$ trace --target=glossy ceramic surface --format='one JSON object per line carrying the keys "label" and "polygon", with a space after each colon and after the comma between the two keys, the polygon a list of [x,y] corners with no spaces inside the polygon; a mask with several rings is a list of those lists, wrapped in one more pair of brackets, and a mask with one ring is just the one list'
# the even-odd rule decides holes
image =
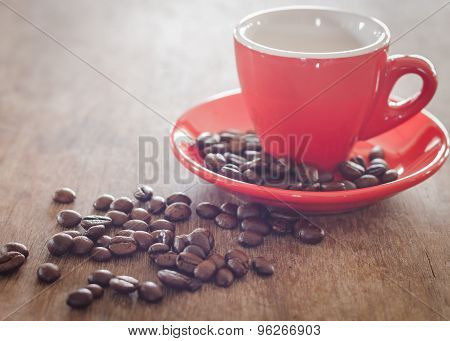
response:
{"label": "glossy ceramic surface", "polygon": [[239,90],[233,90],[213,97],[184,113],[177,121],[170,135],[172,150],[180,162],[191,171],[202,178],[248,201],[256,201],[275,206],[289,206],[306,213],[326,214],[353,210],[392,196],[425,180],[435,173],[443,164],[448,157],[449,151],[448,133],[443,125],[430,113],[423,111],[397,127],[385,133],[365,141],[358,141],[351,150],[351,155],[359,154],[367,155],[373,145],[381,145],[385,150],[387,160],[391,168],[397,169],[400,175],[399,179],[393,182],[369,188],[340,192],[308,192],[277,189],[254,185],[229,179],[210,171],[203,166],[203,162],[193,145],[195,139],[201,132],[208,131],[216,132],[227,129],[236,129],[244,131],[254,128],[248,111],[242,95]]}

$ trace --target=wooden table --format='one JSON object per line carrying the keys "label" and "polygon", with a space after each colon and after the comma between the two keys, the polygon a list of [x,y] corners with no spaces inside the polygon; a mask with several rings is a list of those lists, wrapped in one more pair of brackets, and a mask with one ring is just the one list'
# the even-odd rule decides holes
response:
{"label": "wooden table", "polygon": [[[0,7],[0,209],[0,242],[19,241],[29,246],[31,254],[25,265],[13,275],[0,278],[0,319],[21,320],[114,320],[118,319],[159,320],[208,319],[263,320],[405,320],[439,320],[450,318],[450,180],[448,164],[430,180],[393,198],[353,213],[313,218],[327,231],[329,237],[319,246],[305,246],[290,238],[269,238],[263,247],[250,251],[251,255],[264,254],[275,262],[276,276],[262,280],[252,274],[226,290],[208,284],[196,293],[169,293],[160,305],[145,304],[134,297],[120,297],[109,291],[85,311],[74,311],[64,304],[67,292],[85,285],[87,275],[96,268],[106,267],[118,274],[129,274],[141,280],[155,279],[156,269],[143,254],[102,265],[73,256],[60,258],[50,256],[45,246],[47,238],[62,230],[54,223],[58,210],[71,207],[85,214],[92,212],[92,201],[101,193],[130,196],[138,180],[138,136],[156,137],[158,170],[150,164],[147,176],[158,175],[152,184],[157,194],[165,196],[188,188],[195,204],[205,200],[221,203],[234,198],[192,177],[182,182],[177,174],[186,175],[171,155],[167,138],[171,124],[183,110],[205,97],[238,86],[233,55],[232,30],[239,18],[253,11],[280,5],[279,1],[77,1],[7,1],[9,8],[1,0]],[[428,109],[450,127],[450,80],[448,6],[394,44],[392,52],[423,54],[432,60],[440,75],[440,87]],[[336,6],[378,17],[387,23],[396,37],[410,29],[445,1],[365,2],[356,1],[322,1],[324,5]],[[37,265],[48,261],[56,262],[63,270],[63,278],[52,286],[41,285],[36,278]],[[73,205],[57,205],[51,202],[52,191],[61,186],[72,187],[79,195]],[[234,245],[237,232],[231,233],[213,228],[219,251],[223,252]],[[396,89],[397,94],[406,96],[419,87],[415,79],[407,78]],[[196,217],[177,227],[183,232],[211,224]],[[161,114],[164,120],[148,109],[147,105]]]}

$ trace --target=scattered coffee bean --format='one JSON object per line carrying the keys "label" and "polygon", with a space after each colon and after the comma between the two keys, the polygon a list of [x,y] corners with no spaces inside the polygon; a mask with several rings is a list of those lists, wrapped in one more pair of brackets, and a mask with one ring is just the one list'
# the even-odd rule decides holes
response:
{"label": "scattered coffee bean", "polygon": [[163,213],[166,207],[166,202],[164,198],[159,196],[153,196],[153,197],[150,201],[146,203],[146,208],[149,213],[154,214],[158,214]]}
{"label": "scattered coffee bean", "polygon": [[379,184],[380,182],[378,178],[376,176],[372,175],[363,175],[354,181],[355,185],[359,188],[363,188],[375,186]]}
{"label": "scattered coffee bean", "polygon": [[385,155],[384,156],[384,151],[381,146],[377,145],[371,149],[371,150],[369,154],[369,160],[372,160],[378,158],[383,159]]}
{"label": "scattered coffee bean", "polygon": [[94,203],[93,206],[96,210],[103,211],[107,211],[109,210],[112,203],[115,199],[112,195],[106,194],[102,194],[104,195],[99,196]]}
{"label": "scattered coffee bean", "polygon": [[133,233],[133,238],[136,242],[139,249],[144,251],[148,251],[149,247],[156,241],[154,237],[149,233],[144,231],[137,231]]}
{"label": "scattered coffee bean", "polygon": [[149,247],[148,252],[150,258],[155,259],[161,254],[168,252],[170,250],[170,246],[164,243],[154,243]]}
{"label": "scattered coffee bean", "polygon": [[94,299],[97,299],[102,297],[104,292],[104,289],[100,286],[96,284],[88,284],[85,288],[89,290],[92,294]]}
{"label": "scattered coffee bean", "polygon": [[[50,253],[55,256],[61,256],[68,252],[72,247],[73,245],[73,239],[69,234],[65,233],[58,233],[53,236],[47,243],[47,247]],[[75,237],[78,238],[79,236]]]}
{"label": "scattered coffee bean", "polygon": [[242,220],[241,225],[242,230],[247,231],[253,232],[257,233],[261,235],[266,235],[270,234],[271,230],[271,226],[266,222],[260,218],[249,218]]}
{"label": "scattered coffee bean", "polygon": [[265,276],[271,276],[274,272],[274,268],[272,264],[263,257],[261,256],[253,258],[252,263],[253,268],[256,272],[258,275]]}
{"label": "scattered coffee bean", "polygon": [[75,200],[76,196],[76,194],[72,189],[68,188],[61,188],[57,190],[56,190],[53,196],[53,200],[58,203],[62,203],[64,204],[71,203]]}
{"label": "scattered coffee bean", "polygon": [[29,255],[29,251],[27,247],[23,244],[16,242],[10,242],[0,247],[0,253],[3,253],[13,251],[18,252],[24,255],[26,259]]}
{"label": "scattered coffee bean", "polygon": [[95,245],[99,247],[103,247],[108,248],[112,237],[105,235],[103,235],[97,240]]}
{"label": "scattered coffee bean", "polygon": [[272,219],[271,221],[273,233],[281,235],[285,235],[291,233],[294,222],[289,221],[281,219]]}
{"label": "scattered coffee bean", "polygon": [[178,289],[182,290],[189,289],[191,284],[192,280],[191,278],[176,271],[163,269],[165,270],[159,270],[157,274],[159,280],[166,286],[174,289]]}
{"label": "scattered coffee bean", "polygon": [[141,185],[143,184],[139,185],[138,185],[137,189],[134,194],[134,197],[138,200],[142,202],[150,201],[153,195],[153,188],[147,185]]}
{"label": "scattered coffee bean", "polygon": [[136,279],[130,276],[125,276],[121,275],[123,276],[117,276],[115,277],[110,280],[109,285],[112,289],[121,294],[128,294],[133,292],[136,291],[139,285],[139,281]]}
{"label": "scattered coffee bean", "polygon": [[263,236],[257,233],[249,231],[245,231],[240,233],[238,237],[238,241],[242,246],[249,247],[253,247],[261,245],[264,241]]}
{"label": "scattered coffee bean", "polygon": [[108,287],[110,281],[114,276],[112,272],[108,270],[102,269],[101,270],[97,270],[91,273],[88,278],[88,282],[91,284],[96,284],[102,287]]}
{"label": "scattered coffee bean", "polygon": [[104,225],[98,225],[90,227],[85,233],[85,236],[95,242],[96,241],[106,233],[106,229]]}
{"label": "scattered coffee bean", "polygon": [[346,190],[346,187],[344,183],[340,181],[333,181],[331,182],[321,183],[321,190],[324,191],[342,191]]}
{"label": "scattered coffee bean", "polygon": [[192,253],[184,252],[184,251],[177,255],[176,262],[177,268],[184,273],[193,274],[195,267],[203,261],[203,259]]}
{"label": "scattered coffee bean", "polygon": [[151,218],[151,214],[146,210],[142,208],[135,208],[131,211],[130,218],[133,220],[139,220],[143,221],[148,224],[149,223]]}
{"label": "scattered coffee bean", "polygon": [[220,208],[224,214],[225,213],[235,216],[237,216],[237,213],[238,205],[235,204],[230,202],[226,202],[220,206]]}
{"label": "scattered coffee bean", "polygon": [[147,231],[148,229],[148,224],[145,222],[141,220],[140,220],[132,219],[134,220],[129,220],[122,226],[126,229],[132,230],[135,231]]}
{"label": "scattered coffee bean", "polygon": [[137,244],[135,240],[131,237],[121,236],[116,236],[112,238],[110,242],[109,249],[114,255],[121,256],[125,256],[133,254],[137,249]]}
{"label": "scattered coffee bean", "polygon": [[59,268],[56,264],[50,263],[44,263],[38,267],[37,274],[38,278],[42,281],[47,283],[51,283],[57,280],[61,275]]}
{"label": "scattered coffee bean", "polygon": [[112,223],[112,219],[110,217],[106,216],[93,215],[90,215],[83,217],[81,221],[81,226],[86,229],[88,229],[94,226],[98,225],[102,225],[106,227],[110,225]]}
{"label": "scattered coffee bean", "polygon": [[175,232],[175,224],[165,219],[158,219],[149,224],[149,227],[150,231],[163,230],[169,230]]}
{"label": "scattered coffee bean", "polygon": [[88,238],[85,236],[81,236],[73,238],[73,241],[71,249],[70,248],[71,253],[78,255],[84,255],[89,253],[93,247],[94,245],[93,241]]}
{"label": "scattered coffee bean", "polygon": [[208,219],[214,219],[220,212],[221,214],[221,209],[215,205],[208,202],[203,202],[199,204],[198,204],[196,208],[196,212],[201,218]]}
{"label": "scattered coffee bean", "polygon": [[112,257],[112,254],[110,250],[104,247],[94,247],[91,251],[90,256],[94,261],[101,262],[105,262],[109,261]]}
{"label": "scattered coffee bean", "polygon": [[238,223],[236,216],[226,213],[219,213],[215,218],[215,223],[220,227],[224,229],[233,229],[237,227]]}
{"label": "scattered coffee bean", "polygon": [[163,268],[172,268],[176,267],[176,261],[177,255],[175,252],[169,251],[168,252],[157,255],[155,259],[155,263],[159,266]]}
{"label": "scattered coffee bean", "polygon": [[197,265],[197,266],[194,270],[194,276],[198,279],[204,282],[207,282],[211,280],[215,274],[216,270],[217,270],[215,262],[212,260],[208,259],[203,261]]}
{"label": "scattered coffee bean", "polygon": [[362,166],[354,162],[350,161],[344,161],[346,162],[342,162],[339,166],[339,169],[343,177],[348,180],[354,180],[358,178],[364,174],[365,170]]}
{"label": "scattered coffee bean", "polygon": [[214,239],[212,235],[209,230],[201,228],[197,228],[188,235],[188,240],[190,245],[195,245],[199,247],[203,250],[205,254],[209,254],[212,248],[214,243]]}
{"label": "scattered coffee bean", "polygon": [[127,214],[129,214],[134,207],[134,205],[131,199],[127,197],[119,197],[112,202],[111,207],[112,210],[115,210],[123,212]]}
{"label": "scattered coffee bean", "polygon": [[128,221],[129,217],[127,214],[120,211],[114,210],[113,210],[106,213],[106,217],[110,218],[111,220],[111,224],[114,226],[122,226]]}
{"label": "scattered coffee bean", "polygon": [[159,285],[153,282],[149,281],[148,281],[141,284],[138,289],[139,298],[140,298],[148,302],[156,302],[162,299],[164,295],[164,293],[163,288]]}
{"label": "scattered coffee bean", "polygon": [[217,271],[217,272],[215,276],[215,282],[217,286],[224,287],[228,287],[232,284],[234,280],[234,276],[232,272],[228,269],[226,268],[222,268]]}
{"label": "scattered coffee bean", "polygon": [[241,278],[246,275],[249,269],[249,266],[247,262],[242,262],[237,258],[232,258],[227,261],[227,265],[229,269],[233,272],[235,278]]}
{"label": "scattered coffee bean", "polygon": [[8,251],[10,252],[0,253],[0,274],[8,273],[13,271],[16,270],[22,266],[25,261],[26,258],[22,253],[14,251]]}
{"label": "scattered coffee bean", "polygon": [[58,224],[65,228],[78,226],[77,225],[82,221],[82,216],[77,212],[73,210],[64,210],[59,212],[57,216],[57,220]]}
{"label": "scattered coffee bean", "polygon": [[246,253],[243,251],[235,248],[233,249],[228,250],[224,257],[226,262],[227,262],[231,259],[236,258],[240,260],[242,262],[248,264],[250,264],[250,259]]}
{"label": "scattered coffee bean", "polygon": [[382,177],[382,183],[386,183],[391,182],[397,180],[398,176],[398,172],[394,169],[390,169],[385,172]]}
{"label": "scattered coffee bean", "polygon": [[66,303],[73,308],[85,308],[91,304],[93,300],[93,295],[92,293],[89,289],[83,288],[75,291],[69,294]]}
{"label": "scattered coffee bean", "polygon": [[191,208],[186,204],[182,202],[177,202],[170,204],[165,210],[165,219],[174,222],[186,220],[191,216]]}
{"label": "scattered coffee bean", "polygon": [[299,238],[301,242],[308,244],[316,244],[320,243],[323,239],[325,235],[325,231],[318,226],[308,221],[302,220],[304,221],[299,221],[294,225],[293,232],[294,237]]}
{"label": "scattered coffee bean", "polygon": [[238,205],[237,214],[238,219],[255,218],[263,218],[263,219],[267,217],[269,213],[265,207],[259,204],[255,203],[246,203],[239,206]]}
{"label": "scattered coffee bean", "polygon": [[185,247],[189,245],[188,236],[186,235],[178,235],[174,237],[173,250],[177,253],[178,253],[182,252],[185,248]]}
{"label": "scattered coffee bean", "polygon": [[168,206],[172,205],[174,203],[185,203],[186,205],[190,205],[192,202],[190,198],[185,194],[181,192],[177,192],[172,194],[166,198],[166,202]]}
{"label": "scattered coffee bean", "polygon": [[203,249],[196,245],[189,245],[185,247],[183,251],[184,252],[192,253],[199,257],[203,259],[205,259],[207,255],[204,251]]}
{"label": "scattered coffee bean", "polygon": [[215,265],[217,269],[218,269],[222,268],[226,266],[225,258],[222,255],[215,253],[209,256],[208,260],[211,260]]}
{"label": "scattered coffee bean", "polygon": [[175,235],[172,231],[168,230],[157,230],[150,233],[157,243],[163,243],[169,246],[170,247],[172,246],[174,241]]}

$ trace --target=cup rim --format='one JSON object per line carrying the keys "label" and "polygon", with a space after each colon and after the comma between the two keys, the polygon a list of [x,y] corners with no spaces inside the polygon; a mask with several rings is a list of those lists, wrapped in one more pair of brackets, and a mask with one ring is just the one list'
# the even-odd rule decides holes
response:
{"label": "cup rim", "polygon": [[[390,29],[380,20],[376,18],[359,14],[351,11],[347,11],[336,8],[323,6],[295,6],[282,6],[254,12],[241,19],[234,29],[234,39],[239,43],[246,47],[266,54],[283,57],[300,58],[310,58],[317,59],[336,58],[351,57],[363,55],[380,49],[389,45],[391,37]],[[292,10],[294,9],[315,10],[322,11],[337,12],[343,14],[351,14],[371,21],[381,27],[385,34],[381,35],[379,39],[373,43],[355,49],[329,52],[308,52],[294,51],[279,49],[260,44],[250,39],[246,36],[242,34],[240,28],[251,19],[263,14],[288,10]]]}

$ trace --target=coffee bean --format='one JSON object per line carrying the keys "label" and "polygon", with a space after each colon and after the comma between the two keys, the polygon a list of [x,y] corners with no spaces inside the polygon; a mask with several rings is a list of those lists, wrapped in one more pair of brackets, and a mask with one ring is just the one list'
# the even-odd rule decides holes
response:
{"label": "coffee bean", "polygon": [[318,170],[314,167],[309,165],[306,165],[305,163],[301,163],[295,166],[295,173],[299,182],[301,182],[305,184],[312,184],[318,182],[319,178],[319,174]]}
{"label": "coffee bean", "polygon": [[377,145],[371,149],[371,150],[369,154],[369,160],[373,160],[374,159],[379,158],[383,159],[385,155],[384,152],[384,151],[381,146]]}
{"label": "coffee bean", "polygon": [[173,249],[176,253],[178,253],[182,252],[185,248],[185,247],[189,245],[188,236],[186,235],[179,235],[174,238]]}
{"label": "coffee bean", "polygon": [[151,233],[152,237],[154,238],[156,242],[163,243],[169,246],[170,247],[172,246],[174,241],[175,235],[172,231],[168,230],[157,230],[152,232]]}
{"label": "coffee bean", "polygon": [[238,237],[238,241],[242,246],[249,247],[253,247],[261,245],[264,241],[263,236],[257,233],[248,231],[245,231],[240,233]]}
{"label": "coffee bean", "polygon": [[81,236],[73,238],[73,241],[71,249],[70,248],[71,253],[78,255],[84,255],[90,252],[94,245],[93,241],[88,238],[85,236]]}
{"label": "coffee bean", "polygon": [[289,221],[281,219],[272,219],[271,221],[273,234],[274,233],[280,235],[284,235],[289,233],[292,231],[292,227],[294,223],[294,222]]}
{"label": "coffee bean", "polygon": [[131,199],[127,197],[119,197],[113,201],[111,205],[111,209],[114,210],[120,211],[124,213],[129,214],[132,210],[134,207],[134,205]]}
{"label": "coffee bean", "polygon": [[324,171],[320,172],[319,173],[319,177],[318,181],[319,183],[323,183],[332,182],[334,180],[334,176],[333,173]]}
{"label": "coffee bean", "polygon": [[226,202],[220,206],[220,210],[221,209],[223,213],[225,213],[229,214],[233,216],[237,216],[237,213],[238,205],[235,204],[230,202]]}
{"label": "coffee bean", "polygon": [[242,181],[243,177],[243,174],[233,165],[225,165],[219,170],[219,174],[231,179]]}
{"label": "coffee bean", "polygon": [[216,266],[215,262],[209,259],[203,261],[197,265],[197,266],[194,270],[194,276],[198,279],[204,282],[206,282],[210,281],[213,277],[217,269]]}
{"label": "coffee bean", "polygon": [[383,175],[386,171],[386,166],[380,163],[374,163],[376,164],[371,164],[366,170],[366,174],[375,175],[373,176],[379,177]]}
{"label": "coffee bean", "polygon": [[168,252],[160,254],[155,258],[155,263],[159,266],[163,268],[172,268],[176,267],[176,263],[177,255],[175,252],[169,251]]}
{"label": "coffee bean", "polygon": [[95,261],[100,262],[104,262],[108,261],[112,258],[112,254],[110,250],[104,247],[95,247],[91,250],[90,257]]}
{"label": "coffee bean", "polygon": [[8,252],[13,251],[18,252],[24,255],[26,259],[29,255],[29,251],[27,247],[23,244],[16,242],[10,242],[0,247],[0,253]]}
{"label": "coffee bean", "polygon": [[74,230],[68,230],[63,232],[68,235],[70,235],[72,238],[83,235],[81,233],[81,232]]}
{"label": "coffee bean", "polygon": [[359,188],[363,188],[375,186],[379,184],[380,182],[378,178],[376,176],[372,175],[363,175],[354,181],[355,185]]}
{"label": "coffee bean", "polygon": [[242,173],[242,177],[244,181],[249,183],[254,184],[261,185],[263,182],[262,178],[253,170],[249,169],[247,169]]}
{"label": "coffee bean", "polygon": [[91,284],[96,284],[102,287],[108,287],[110,281],[114,276],[112,272],[108,270],[102,269],[101,270],[97,270],[91,273],[88,278],[88,282]]}
{"label": "coffee bean", "polygon": [[153,282],[149,281],[148,281],[141,284],[140,285],[138,289],[139,298],[140,298],[148,302],[156,302],[162,299],[164,295],[164,293],[163,288],[159,285]]}
{"label": "coffee bean", "polygon": [[387,162],[386,161],[386,160],[380,158],[376,158],[370,161],[370,165],[381,164],[387,169],[389,168],[389,166]]}
{"label": "coffee bean", "polygon": [[274,268],[272,264],[263,257],[261,256],[253,258],[252,263],[253,268],[258,275],[265,276],[271,276],[274,272]]}
{"label": "coffee bean", "polygon": [[203,259],[205,259],[207,255],[203,249],[196,245],[189,245],[185,247],[183,251],[184,252],[192,253],[199,257]]}
{"label": "coffee bean", "polygon": [[253,151],[245,150],[244,153],[245,158],[250,161],[258,158],[260,159],[262,155],[262,153],[258,151]]}
{"label": "coffee bean", "polygon": [[174,203],[183,203],[187,205],[190,205],[192,202],[190,198],[185,194],[181,192],[177,192],[172,194],[166,198],[166,202],[168,206],[172,205]]}
{"label": "coffee bean", "polygon": [[247,159],[239,155],[238,155],[231,153],[225,153],[224,156],[226,160],[228,163],[233,164],[237,166],[241,166],[243,164],[247,162]]}
{"label": "coffee bean", "polygon": [[238,223],[238,221],[236,217],[232,215],[225,213],[221,213],[215,217],[215,224],[224,229],[233,229],[237,227]]}
{"label": "coffee bean", "polygon": [[205,156],[204,161],[206,168],[212,171],[219,171],[226,163],[227,162],[223,155],[215,153],[209,153]]}
{"label": "coffee bean", "polygon": [[214,239],[212,235],[209,230],[198,228],[190,233],[188,236],[188,240],[190,245],[194,245],[198,246],[203,250],[205,254],[209,254],[213,246],[214,240],[213,242]]}
{"label": "coffee bean", "polygon": [[134,194],[134,197],[138,200],[142,202],[150,201],[153,195],[153,190],[151,186],[141,184],[139,185],[138,185],[137,189]]}
{"label": "coffee bean", "polygon": [[96,241],[95,245],[99,247],[103,247],[108,248],[111,240],[113,238],[109,237],[111,236],[103,235]]}
{"label": "coffee bean", "polygon": [[205,219],[213,219],[221,212],[220,208],[215,205],[208,202],[202,202],[197,205],[196,210],[197,215]]}
{"label": "coffee bean", "polygon": [[226,268],[222,268],[217,271],[217,272],[215,276],[215,282],[217,286],[224,287],[228,287],[232,284],[234,280],[234,276],[232,272],[228,269]]}
{"label": "coffee bean", "polygon": [[196,255],[192,253],[184,252],[184,251],[177,255],[176,262],[177,268],[181,271],[186,273],[193,274],[195,267],[202,262],[202,258],[201,258]]}
{"label": "coffee bean", "polygon": [[104,195],[100,195],[95,201],[93,205],[93,206],[96,210],[103,211],[107,211],[109,210],[112,203],[115,199],[112,195],[106,194],[102,194]]}
{"label": "coffee bean", "polygon": [[315,192],[320,190],[320,183],[314,183],[312,184],[306,185],[301,189],[304,191]]}
{"label": "coffee bean", "polygon": [[97,299],[102,297],[104,292],[104,289],[100,286],[96,284],[88,284],[85,288],[89,290],[92,294],[94,299]]}
{"label": "coffee bean", "polygon": [[85,308],[91,304],[93,300],[93,295],[92,293],[89,289],[83,288],[75,291],[69,294],[66,303],[73,308]]}
{"label": "coffee bean", "polygon": [[150,231],[163,230],[169,230],[175,232],[175,224],[165,219],[158,219],[149,224],[149,227]]}
{"label": "coffee bean", "polygon": [[159,280],[166,286],[171,288],[176,289],[182,290],[189,289],[191,284],[192,280],[191,278],[176,271],[163,269],[165,270],[159,270],[157,274]]}
{"label": "coffee bean", "polygon": [[236,258],[240,260],[242,262],[248,264],[250,264],[250,259],[246,253],[243,251],[235,248],[233,249],[228,250],[224,257],[226,262],[227,262],[231,259]]}
{"label": "coffee bean", "polygon": [[180,202],[176,202],[174,203],[169,205],[165,210],[164,215],[167,220],[174,222],[186,220],[191,216],[191,208],[187,204]]}
{"label": "coffee bean", "polygon": [[151,214],[146,210],[142,208],[134,208],[131,212],[130,214],[130,218],[133,220],[139,220],[143,221],[148,224],[149,223],[151,218]]}
{"label": "coffee bean", "polygon": [[81,221],[82,220],[82,216],[77,212],[72,210],[64,210],[59,212],[57,216],[57,220],[58,224],[65,228],[77,226]]}
{"label": "coffee bean", "polygon": [[106,233],[106,229],[104,225],[98,225],[90,227],[85,233],[85,236],[92,240],[92,241],[96,241],[97,240]]}
{"label": "coffee bean", "polygon": [[346,161],[339,164],[339,169],[343,177],[348,180],[354,180],[358,178],[364,174],[365,170],[362,166],[354,162],[350,161]]}
{"label": "coffee bean", "polygon": [[353,162],[354,162],[360,165],[364,168],[366,168],[366,164],[363,156],[359,155],[357,155],[355,156],[349,160]]}
{"label": "coffee bean", "polygon": [[57,190],[56,190],[53,196],[53,200],[58,203],[62,203],[64,204],[71,203],[75,200],[76,196],[76,194],[72,189],[68,188],[61,188]]}
{"label": "coffee bean", "polygon": [[112,289],[121,294],[128,294],[133,292],[136,291],[139,285],[139,281],[136,279],[130,276],[126,276],[122,275],[123,276],[117,276],[111,279],[109,283],[109,285]]}
{"label": "coffee bean", "polygon": [[321,190],[324,191],[342,191],[346,190],[346,188],[345,184],[339,181],[335,181],[331,182],[321,183]]}
{"label": "coffee bean", "polygon": [[141,220],[138,220],[134,219],[126,222],[123,226],[126,230],[127,229],[135,231],[147,231],[148,229],[148,224],[145,222]]}
{"label": "coffee bean", "polygon": [[207,132],[202,132],[196,139],[196,144],[199,149],[202,149],[213,144],[219,143],[220,141],[220,135],[215,133]]}
{"label": "coffee bean", "polygon": [[44,263],[38,267],[37,274],[38,278],[42,281],[47,283],[51,283],[57,280],[61,275],[59,268],[56,264],[50,263]]}
{"label": "coffee bean", "polygon": [[127,214],[120,211],[114,210],[113,210],[106,213],[106,217],[107,217],[111,219],[111,224],[114,226],[122,226],[127,222],[129,218]]}
{"label": "coffee bean", "polygon": [[348,180],[342,180],[341,182],[343,183],[346,190],[352,190],[357,189],[357,186],[352,182]]}
{"label": "coffee bean", "polygon": [[150,233],[143,231],[137,231],[133,234],[133,238],[136,242],[139,249],[147,252],[150,246],[151,245],[156,242],[156,240]]}
{"label": "coffee bean", "polygon": [[215,265],[217,269],[218,269],[222,268],[226,266],[225,258],[222,255],[215,253],[209,256],[208,260],[211,260]]}
{"label": "coffee bean", "polygon": [[227,265],[229,269],[233,272],[235,278],[241,278],[246,275],[249,269],[249,266],[247,262],[242,262],[237,258],[232,258],[227,261]]}
{"label": "coffee bean", "polygon": [[168,252],[170,250],[170,246],[166,244],[162,243],[154,243],[149,247],[148,252],[150,258],[155,259],[161,254]]}
{"label": "coffee bean", "polygon": [[134,230],[125,229],[127,230],[122,230],[116,233],[115,236],[132,237],[133,237],[135,232],[138,232],[136,231],[132,231]]}
{"label": "coffee bean", "polygon": [[273,188],[288,189],[290,186],[290,184],[288,179],[275,179],[267,178],[267,176],[264,180],[264,186]]}
{"label": "coffee bean", "polygon": [[135,240],[131,237],[121,236],[116,236],[112,238],[109,246],[109,250],[115,255],[120,256],[125,256],[133,254],[137,249],[137,244]]}
{"label": "coffee bean", "polygon": [[242,219],[241,226],[242,230],[247,231],[253,232],[257,233],[261,235],[266,235],[270,234],[271,230],[271,226],[265,222],[265,221],[260,218],[248,218],[243,220]]}
{"label": "coffee bean", "polygon": [[265,218],[268,216],[268,212],[266,208],[260,204],[254,203],[247,203],[239,206],[238,205],[237,214],[238,219],[255,218]]}
{"label": "coffee bean", "polygon": [[8,251],[10,252],[0,253],[0,274],[8,273],[13,271],[21,267],[25,261],[26,258],[22,253],[14,251]]}
{"label": "coffee bean", "polygon": [[293,232],[294,237],[298,238],[302,242],[308,244],[316,244],[320,243],[323,239],[325,235],[325,231],[318,226],[310,222],[306,221],[299,221],[294,225]]}
{"label": "coffee bean", "polygon": [[112,224],[112,220],[110,217],[106,216],[93,215],[89,215],[82,218],[81,222],[81,226],[86,229],[88,229],[91,227],[98,225],[102,225],[106,227],[107,227]]}
{"label": "coffee bean", "polygon": [[390,169],[385,172],[382,177],[382,183],[386,183],[391,182],[397,180],[398,176],[398,172],[394,169]]}
{"label": "coffee bean", "polygon": [[273,208],[270,212],[270,217],[274,219],[279,219],[290,222],[295,222],[300,219],[301,219],[301,216],[299,212],[293,209],[286,207],[276,207],[278,208]]}
{"label": "coffee bean", "polygon": [[146,208],[149,213],[156,214],[158,214],[163,213],[166,207],[166,202],[164,198],[159,196],[153,196],[153,197],[150,201],[146,203]]}
{"label": "coffee bean", "polygon": [[73,239],[69,234],[63,233],[58,233],[53,236],[48,242],[47,247],[50,253],[55,256],[61,256],[66,253],[70,250],[73,244]]}

